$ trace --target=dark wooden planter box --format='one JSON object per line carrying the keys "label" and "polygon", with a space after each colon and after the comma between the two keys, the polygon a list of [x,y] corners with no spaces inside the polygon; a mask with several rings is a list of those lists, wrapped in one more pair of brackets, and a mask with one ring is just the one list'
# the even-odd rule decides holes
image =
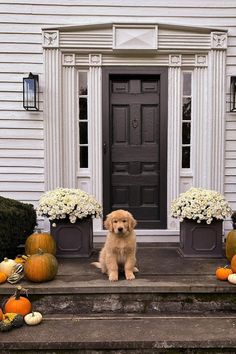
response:
{"label": "dark wooden planter box", "polygon": [[206,222],[197,223],[196,221],[187,219],[180,223],[180,248],[179,250],[182,256],[187,257],[210,257],[219,258],[223,256],[222,237],[222,221],[218,220],[213,221],[210,225],[206,224]]}
{"label": "dark wooden planter box", "polygon": [[[50,221],[50,231],[56,242],[57,247],[57,251],[56,256],[64,258],[71,258],[90,257],[93,249],[93,227],[92,218],[87,218],[80,220],[75,223],[71,223],[67,220],[62,220]],[[55,222],[56,226],[52,226]]]}

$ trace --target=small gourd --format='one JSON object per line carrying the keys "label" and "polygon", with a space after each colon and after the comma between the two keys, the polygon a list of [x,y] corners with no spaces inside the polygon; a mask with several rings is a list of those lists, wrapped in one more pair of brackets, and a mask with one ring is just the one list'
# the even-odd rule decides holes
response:
{"label": "small gourd", "polygon": [[236,286],[236,274],[231,274],[228,276],[228,280],[231,284],[235,284]]}
{"label": "small gourd", "polygon": [[0,309],[0,321],[4,320],[3,319],[3,312],[1,308]]}
{"label": "small gourd", "polygon": [[14,284],[18,282],[22,277],[23,279],[24,274],[23,272],[24,268],[22,264],[17,263],[13,268],[12,271],[11,275],[7,278],[7,281],[12,284]]}
{"label": "small gourd", "polygon": [[18,328],[22,326],[23,326],[24,322],[23,316],[19,314],[13,313],[5,313],[4,316],[4,320],[8,320],[10,321],[13,328]]}
{"label": "small gourd", "polygon": [[27,314],[24,318],[24,320],[27,325],[37,325],[41,323],[43,318],[42,314],[39,312],[34,312]]}
{"label": "small gourd", "polygon": [[19,295],[21,295],[21,291],[25,291],[26,293],[26,289],[24,289],[20,286],[18,286],[16,290],[16,291],[15,295],[11,296],[6,302],[4,308],[4,312],[7,313],[14,313],[19,314],[23,316],[31,312],[32,304],[31,306],[31,302],[25,297]]}
{"label": "small gourd", "polygon": [[4,319],[0,322],[0,331],[3,332],[9,331],[14,328],[18,328],[22,326],[23,326],[24,323],[23,316],[15,313],[7,313],[4,315]]}
{"label": "small gourd", "polygon": [[229,275],[233,273],[231,269],[226,266],[224,267],[220,267],[216,269],[216,278],[219,280],[223,280],[221,281],[227,280]]}
{"label": "small gourd", "polygon": [[7,319],[3,320],[0,322],[0,332],[6,332],[11,330],[12,329],[12,325],[11,321],[10,321]]}
{"label": "small gourd", "polygon": [[22,274],[16,273],[14,273],[10,275],[7,279],[7,281],[11,284],[15,284],[21,280],[21,277],[22,279],[24,275]]}
{"label": "small gourd", "polygon": [[7,276],[4,272],[0,272],[0,284],[5,282],[7,280]]}
{"label": "small gourd", "polygon": [[18,255],[14,260],[16,263],[24,265],[25,262],[28,257],[25,255]]}
{"label": "small gourd", "polygon": [[13,268],[16,264],[16,262],[12,259],[8,259],[6,256],[3,261],[0,264],[0,272],[2,272],[6,274],[8,277],[11,273]]}

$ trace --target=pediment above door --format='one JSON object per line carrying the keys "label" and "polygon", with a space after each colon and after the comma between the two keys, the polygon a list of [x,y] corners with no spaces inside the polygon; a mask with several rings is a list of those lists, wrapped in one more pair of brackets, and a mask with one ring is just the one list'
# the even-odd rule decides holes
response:
{"label": "pediment above door", "polygon": [[60,48],[63,50],[69,50],[73,49],[91,52],[92,51],[98,51],[101,53],[128,53],[137,52],[158,54],[163,52],[185,52],[208,51],[211,49],[220,49],[225,50],[227,47],[227,31],[222,29],[186,26],[182,26],[174,24],[167,24],[150,22],[140,23],[115,23],[111,23],[87,25],[75,26],[66,26],[46,28],[43,29],[43,48]]}

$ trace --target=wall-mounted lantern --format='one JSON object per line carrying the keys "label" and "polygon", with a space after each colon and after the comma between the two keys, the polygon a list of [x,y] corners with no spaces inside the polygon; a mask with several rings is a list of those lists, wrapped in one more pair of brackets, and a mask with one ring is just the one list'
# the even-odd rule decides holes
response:
{"label": "wall-mounted lantern", "polygon": [[39,109],[39,79],[38,75],[33,75],[31,72],[27,78],[23,78],[23,107],[27,110],[34,110],[38,111]]}
{"label": "wall-mounted lantern", "polygon": [[236,76],[232,76],[231,78],[230,87],[230,112],[236,112]]}

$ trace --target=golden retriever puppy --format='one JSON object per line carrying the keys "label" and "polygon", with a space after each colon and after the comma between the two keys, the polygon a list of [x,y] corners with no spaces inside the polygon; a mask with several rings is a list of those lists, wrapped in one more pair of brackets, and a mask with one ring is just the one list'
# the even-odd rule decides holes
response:
{"label": "golden retriever puppy", "polygon": [[133,218],[132,214],[127,211],[123,210],[116,210],[107,215],[104,225],[108,232],[104,246],[100,252],[99,258],[99,262],[91,263],[101,269],[102,273],[106,273],[108,276],[110,281],[118,281],[119,267],[122,266],[124,269],[125,276],[127,280],[131,280],[135,279],[134,271],[135,273],[139,270],[135,267],[136,263],[136,235],[134,231],[134,228],[136,224],[136,220]]}

